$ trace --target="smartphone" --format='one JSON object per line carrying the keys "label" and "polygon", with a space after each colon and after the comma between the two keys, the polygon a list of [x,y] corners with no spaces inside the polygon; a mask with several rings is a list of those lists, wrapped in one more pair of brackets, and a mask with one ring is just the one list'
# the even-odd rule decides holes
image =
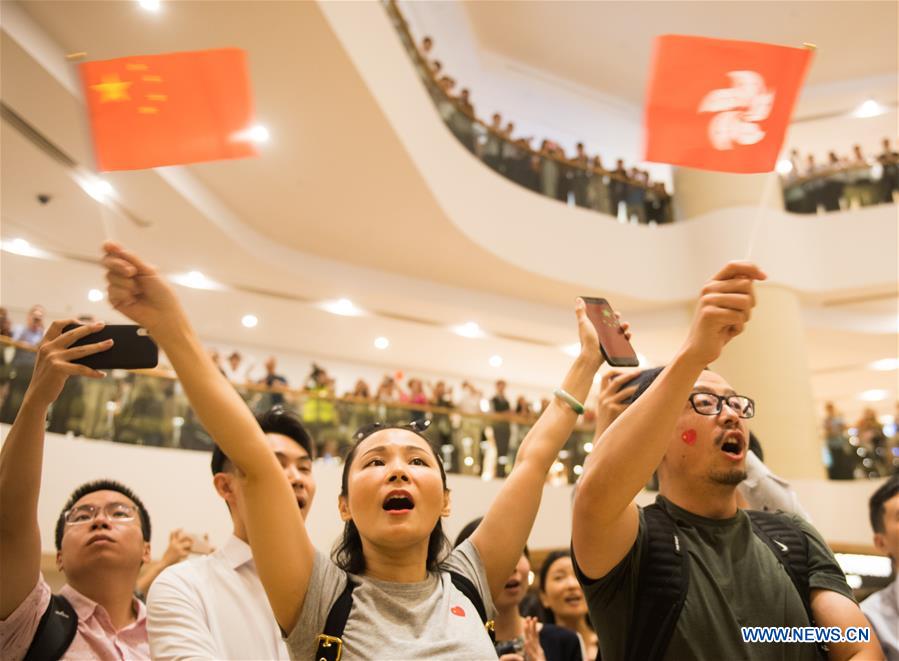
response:
{"label": "smartphone", "polygon": [[600,343],[600,349],[605,360],[610,366],[618,367],[639,366],[639,360],[632,346],[625,336],[623,331],[613,310],[606,299],[589,297],[584,296],[587,314],[597,331]]}
{"label": "smartphone", "polygon": [[[96,343],[112,338],[115,342],[110,349],[72,361],[98,370],[121,369],[136,369],[155,368],[158,363],[158,348],[144,328],[136,325],[107,325],[99,331],[88,335],[73,343],[72,347]],[[80,324],[70,324],[62,330],[66,332],[77,328]]]}

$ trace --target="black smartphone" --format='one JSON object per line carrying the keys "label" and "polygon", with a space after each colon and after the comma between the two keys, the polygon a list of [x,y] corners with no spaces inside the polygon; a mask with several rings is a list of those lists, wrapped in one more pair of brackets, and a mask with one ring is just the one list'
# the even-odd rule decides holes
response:
{"label": "black smartphone", "polygon": [[600,343],[600,349],[605,360],[610,366],[616,367],[639,366],[639,360],[636,353],[624,333],[612,308],[606,299],[583,296],[587,314],[597,331]]}
{"label": "black smartphone", "polygon": [[[144,328],[136,325],[107,325],[99,331],[86,336],[73,343],[72,347],[96,343],[113,338],[114,344],[110,349],[72,361],[98,370],[121,369],[143,369],[156,367],[158,363],[158,348]],[[78,324],[70,324],[62,330],[66,332],[78,328]]]}

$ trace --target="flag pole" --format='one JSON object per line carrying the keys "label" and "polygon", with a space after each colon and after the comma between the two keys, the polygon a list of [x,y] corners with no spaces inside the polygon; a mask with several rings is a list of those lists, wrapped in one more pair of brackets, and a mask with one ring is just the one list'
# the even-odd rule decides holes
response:
{"label": "flag pole", "polygon": [[[750,261],[758,232],[763,220],[763,214],[776,177],[772,176],[774,172],[769,172],[768,177],[764,185],[759,203],[752,226],[746,252],[745,259]],[[804,42],[802,46],[811,51],[817,50],[816,44],[808,42]]]}

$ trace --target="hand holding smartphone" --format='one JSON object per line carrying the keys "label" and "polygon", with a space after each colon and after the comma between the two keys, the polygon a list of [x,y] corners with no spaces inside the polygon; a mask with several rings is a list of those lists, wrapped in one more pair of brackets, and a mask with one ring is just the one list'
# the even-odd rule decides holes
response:
{"label": "hand holding smartphone", "polygon": [[611,367],[631,367],[639,365],[639,360],[636,353],[627,338],[612,308],[606,299],[582,296],[586,306],[587,316],[596,328],[600,344],[600,349],[605,360]]}
{"label": "hand holding smartphone", "polygon": [[[97,370],[124,369],[143,369],[156,367],[158,363],[158,348],[144,328],[134,325],[106,325],[103,329],[73,342],[72,347],[95,343],[110,339],[115,341],[110,349],[72,361]],[[63,333],[77,328],[79,324],[70,324],[63,329]]]}

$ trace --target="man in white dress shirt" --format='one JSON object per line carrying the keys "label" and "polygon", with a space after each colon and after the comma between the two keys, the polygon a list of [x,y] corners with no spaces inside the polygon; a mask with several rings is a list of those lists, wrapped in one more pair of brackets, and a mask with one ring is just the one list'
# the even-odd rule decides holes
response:
{"label": "man in white dress shirt", "polygon": [[[247,540],[241,482],[237,469],[217,446],[212,457],[213,482],[218,493],[227,504],[233,523],[233,534],[216,552],[175,565],[162,572],[153,584],[148,595],[148,625],[151,654],[154,659],[192,658],[209,659],[289,659],[288,654],[255,567]],[[305,519],[315,494],[315,484],[311,470],[315,444],[297,417],[279,407],[275,408],[257,418],[296,495],[298,505]]]}
{"label": "man in white dress shirt", "polygon": [[861,603],[861,608],[874,628],[883,648],[884,653],[889,661],[899,661],[899,581],[895,578],[899,570],[899,476],[894,475],[881,486],[872,496],[869,502],[871,524],[874,532],[874,542],[877,549],[891,558],[894,580],[883,589],[873,594]]}

